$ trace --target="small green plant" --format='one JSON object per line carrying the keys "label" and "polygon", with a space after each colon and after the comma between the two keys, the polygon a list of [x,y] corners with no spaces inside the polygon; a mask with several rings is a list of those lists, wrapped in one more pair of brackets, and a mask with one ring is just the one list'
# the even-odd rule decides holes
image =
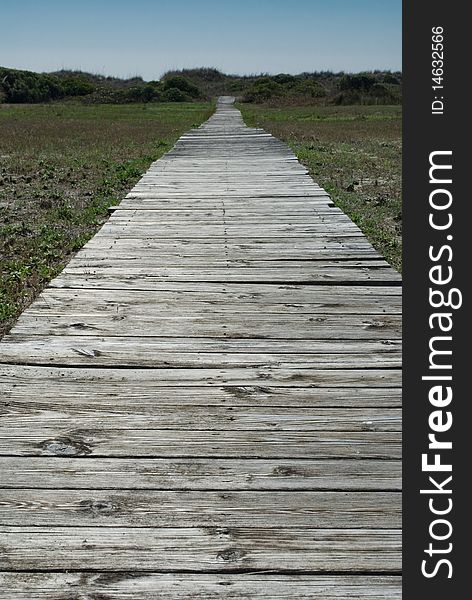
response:
{"label": "small green plant", "polygon": [[0,291],[0,323],[9,321],[11,319],[16,316],[19,310],[20,306],[18,303],[11,302],[7,297],[6,293]]}

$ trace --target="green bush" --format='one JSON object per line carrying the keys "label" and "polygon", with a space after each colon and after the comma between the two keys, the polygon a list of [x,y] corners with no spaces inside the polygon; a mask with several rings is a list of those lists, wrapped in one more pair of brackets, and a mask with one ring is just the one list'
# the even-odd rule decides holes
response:
{"label": "green bush", "polygon": [[288,86],[296,84],[298,80],[296,76],[295,76],[288,74],[281,73],[276,75],[272,78],[275,82],[279,84]]}
{"label": "green bush", "polygon": [[63,93],[60,82],[56,77],[28,72],[9,69],[0,69],[0,75],[1,89],[6,102],[13,103],[36,103],[61,98]]}
{"label": "green bush", "polygon": [[326,90],[320,85],[313,80],[304,80],[297,83],[289,89],[289,96],[302,96],[312,98],[320,98],[326,96],[327,94]]}
{"label": "green bush", "polygon": [[368,74],[364,74],[352,75],[347,74],[342,76],[339,82],[339,88],[342,90],[368,91],[375,85],[376,81],[374,77]]}
{"label": "green bush", "polygon": [[386,73],[383,77],[382,83],[388,84],[399,85],[400,83],[399,79],[394,75],[391,73]]}
{"label": "green bush", "polygon": [[95,86],[84,78],[80,77],[64,77],[61,82],[61,88],[63,96],[84,96],[92,93],[96,90]]}
{"label": "green bush", "polygon": [[338,105],[360,105],[379,104],[386,105],[401,104],[401,97],[399,91],[395,94],[386,86],[382,84],[374,84],[370,90],[366,91],[349,90],[343,91],[336,95],[331,100],[332,103]]}
{"label": "green bush", "polygon": [[184,102],[191,101],[193,98],[178,88],[174,87],[169,88],[165,89],[161,97],[162,101],[167,102]]}
{"label": "green bush", "polygon": [[243,102],[249,102],[260,103],[271,99],[275,97],[281,97],[284,93],[284,87],[275,81],[270,77],[263,77],[256,80],[254,83],[243,96]]}
{"label": "green bush", "polygon": [[[188,98],[201,98],[202,95],[198,87],[183,77],[179,76],[171,76],[164,79],[163,87],[165,94],[171,90],[179,90],[182,94]],[[171,96],[176,96],[175,92],[172,92]],[[182,100],[172,100],[175,101],[184,101]]]}
{"label": "green bush", "polygon": [[140,86],[135,86],[128,89],[123,92],[123,100],[126,102],[145,102],[155,101],[159,99],[159,94],[157,90],[154,86],[150,85],[138,85]]}

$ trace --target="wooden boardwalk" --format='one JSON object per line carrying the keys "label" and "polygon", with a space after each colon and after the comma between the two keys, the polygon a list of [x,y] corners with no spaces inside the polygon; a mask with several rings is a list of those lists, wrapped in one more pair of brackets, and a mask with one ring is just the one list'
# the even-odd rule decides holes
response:
{"label": "wooden boardwalk", "polygon": [[286,599],[400,599],[400,283],[398,274],[379,256],[356,226],[332,203],[326,192],[313,182],[286,145],[260,129],[246,128],[237,109],[222,98],[215,113],[204,125],[183,135],[170,153],[155,162],[106,223],[22,316],[9,336],[0,345],[0,382],[2,405],[0,530],[0,597],[13,600]]}

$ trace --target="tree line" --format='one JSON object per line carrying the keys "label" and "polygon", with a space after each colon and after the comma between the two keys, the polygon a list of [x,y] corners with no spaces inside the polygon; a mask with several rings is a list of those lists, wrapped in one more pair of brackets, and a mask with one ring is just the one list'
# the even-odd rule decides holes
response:
{"label": "tree line", "polygon": [[76,71],[65,70],[54,73],[38,73],[0,67],[0,103],[40,103],[73,98],[89,103],[175,102],[187,102],[210,99],[216,96],[228,94],[237,96],[242,102],[261,103],[276,103],[389,104],[401,103],[402,78],[400,73],[380,71],[354,74],[336,73],[325,71],[293,75],[289,74],[229,75],[212,68],[190,69],[168,72],[161,79],[146,82],[140,77],[123,79]]}

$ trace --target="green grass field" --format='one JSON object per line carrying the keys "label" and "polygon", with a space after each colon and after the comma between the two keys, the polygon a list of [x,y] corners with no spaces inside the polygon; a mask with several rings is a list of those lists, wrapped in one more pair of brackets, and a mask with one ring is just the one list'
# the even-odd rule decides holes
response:
{"label": "green grass field", "polygon": [[68,260],[97,230],[106,219],[108,207],[119,202],[153,161],[169,150],[183,132],[207,119],[213,110],[213,105],[208,103],[137,104],[123,105],[85,105],[70,103],[39,105],[0,105],[0,335],[7,330],[19,314]]}
{"label": "green grass field", "polygon": [[306,165],[314,179],[330,193],[334,202],[359,226],[377,250],[397,269],[401,271],[401,238],[402,224],[401,201],[401,106],[336,106],[289,107],[273,108],[242,104],[238,105],[248,126],[261,127],[289,144],[301,162]]}

